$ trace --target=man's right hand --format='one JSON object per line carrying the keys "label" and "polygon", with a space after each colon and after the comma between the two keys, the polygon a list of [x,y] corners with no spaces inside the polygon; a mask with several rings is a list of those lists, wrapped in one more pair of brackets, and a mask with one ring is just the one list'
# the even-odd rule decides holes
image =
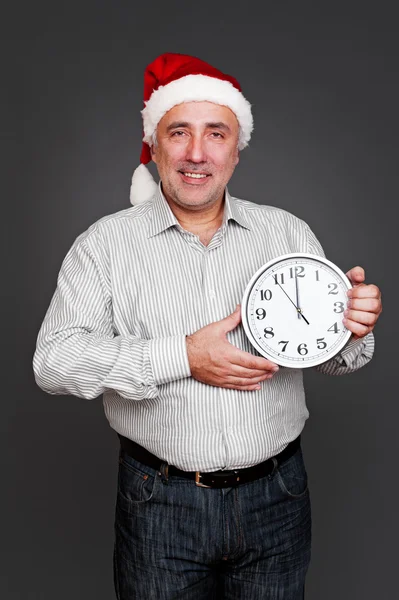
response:
{"label": "man's right hand", "polygon": [[186,338],[188,357],[192,376],[199,381],[214,386],[240,390],[260,390],[260,382],[270,378],[280,369],[276,364],[264,358],[258,357],[237,348],[227,340],[227,333],[236,328],[241,321],[241,312],[239,304],[233,313],[222,320],[209,324]]}

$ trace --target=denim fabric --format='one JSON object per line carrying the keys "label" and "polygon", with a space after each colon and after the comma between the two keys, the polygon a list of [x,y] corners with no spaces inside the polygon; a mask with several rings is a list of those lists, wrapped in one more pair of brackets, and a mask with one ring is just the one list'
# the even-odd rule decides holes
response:
{"label": "denim fabric", "polygon": [[272,474],[256,481],[232,488],[208,489],[197,487],[193,481],[165,475],[139,463],[120,450],[115,526],[114,577],[117,600],[161,600],[182,599],[193,600],[218,598],[252,600],[302,600],[304,596],[304,582],[310,558],[311,532],[311,516],[307,477],[300,448],[294,456],[276,468]]}

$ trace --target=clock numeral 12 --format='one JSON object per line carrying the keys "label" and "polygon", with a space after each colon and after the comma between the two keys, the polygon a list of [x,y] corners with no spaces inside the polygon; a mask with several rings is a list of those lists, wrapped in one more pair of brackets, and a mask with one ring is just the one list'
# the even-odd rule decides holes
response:
{"label": "clock numeral 12", "polygon": [[304,272],[305,268],[302,266],[296,266],[294,267],[290,267],[290,278],[294,278],[294,276],[301,277],[305,277],[305,273]]}

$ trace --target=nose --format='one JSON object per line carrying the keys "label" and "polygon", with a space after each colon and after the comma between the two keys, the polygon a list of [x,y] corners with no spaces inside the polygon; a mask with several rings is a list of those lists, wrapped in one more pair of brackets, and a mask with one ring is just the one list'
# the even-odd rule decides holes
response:
{"label": "nose", "polygon": [[206,158],[204,143],[202,137],[198,136],[192,136],[188,145],[186,149],[186,159],[192,162],[197,163],[205,162]]}

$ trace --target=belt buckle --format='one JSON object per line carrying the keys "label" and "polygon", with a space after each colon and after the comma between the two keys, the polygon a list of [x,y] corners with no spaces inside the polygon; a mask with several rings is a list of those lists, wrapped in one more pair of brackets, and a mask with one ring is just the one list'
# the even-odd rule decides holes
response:
{"label": "belt buckle", "polygon": [[[240,476],[238,475],[239,471],[235,470],[230,472],[227,476],[228,480],[223,481],[222,479],[225,475],[221,471],[217,476],[212,482],[216,485],[206,485],[200,482],[202,476],[200,472],[195,472],[195,482],[198,487],[211,488],[219,488],[232,487],[236,485],[240,482]],[[207,475],[207,473],[204,474]]]}
{"label": "belt buckle", "polygon": [[195,482],[196,486],[205,488],[209,488],[212,487],[201,483],[200,481],[201,477],[201,475],[199,471],[196,471],[195,474]]}

